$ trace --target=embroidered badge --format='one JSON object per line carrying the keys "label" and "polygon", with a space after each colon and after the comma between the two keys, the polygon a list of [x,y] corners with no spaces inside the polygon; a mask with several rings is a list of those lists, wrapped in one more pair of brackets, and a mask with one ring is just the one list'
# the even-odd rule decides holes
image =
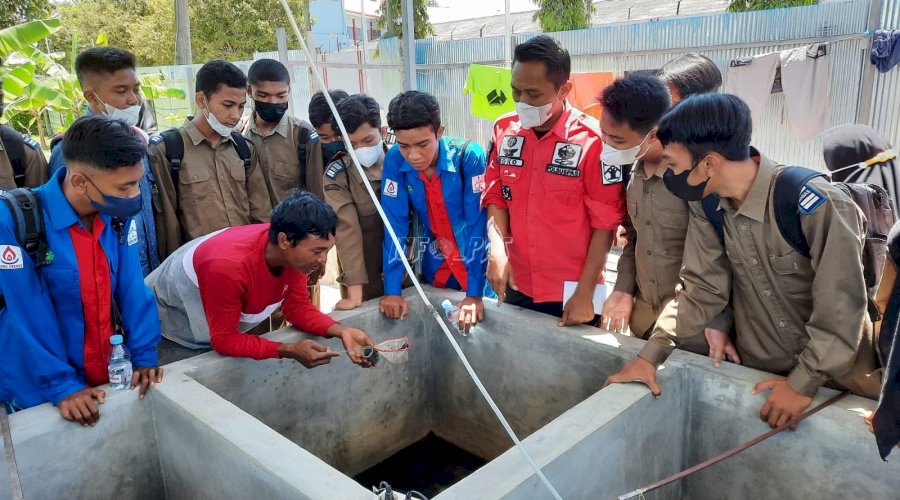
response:
{"label": "embroidered badge", "polygon": [[504,136],[498,150],[497,162],[499,165],[520,167],[524,165],[522,158],[521,160],[524,144],[524,137],[518,136]]}
{"label": "embroidered badge", "polygon": [[346,168],[343,162],[338,160],[329,164],[325,172],[325,177],[326,177],[332,180],[335,180],[338,174]]}
{"label": "embroidered badge", "polygon": [[385,185],[383,191],[383,195],[396,198],[398,195],[398,186],[396,181],[389,179],[385,179]]}
{"label": "embroidered badge", "polygon": [[339,190],[340,190],[340,186],[336,184],[328,184],[324,186],[324,191]]}
{"label": "embroidered badge", "polygon": [[34,150],[40,150],[40,144],[35,140],[28,136],[23,135],[23,139],[25,144],[32,148]]}
{"label": "embroidered badge", "polygon": [[484,174],[479,174],[481,175],[473,176],[471,180],[472,184],[472,189],[473,193],[482,193],[485,189],[485,178]]}
{"label": "embroidered badge", "polygon": [[811,214],[826,200],[825,196],[808,184],[805,184],[801,190],[798,202],[798,207],[801,212],[807,215]]}
{"label": "embroidered badge", "polygon": [[501,186],[501,190],[502,198],[507,201],[511,201],[512,199],[510,186],[503,185],[505,186]]}
{"label": "embroidered badge", "polygon": [[610,185],[622,182],[624,178],[623,167],[616,165],[609,165],[601,163],[602,169],[602,185]]}
{"label": "embroidered badge", "polygon": [[160,135],[154,135],[154,136],[150,138],[149,143],[152,144],[157,144],[163,142],[163,137]]}
{"label": "embroidered badge", "polygon": [[317,132],[313,131],[310,131],[309,134],[308,142],[313,143],[319,142],[320,138]]}
{"label": "embroidered badge", "polygon": [[17,246],[7,245],[0,253],[0,270],[7,270],[22,269],[24,265],[21,248]]}
{"label": "embroidered badge", "polygon": [[556,144],[550,164],[547,165],[546,172],[571,177],[579,177],[582,173],[578,168],[578,164],[580,160],[582,151],[582,146],[578,144],[573,144],[560,142]]}
{"label": "embroidered badge", "polygon": [[132,218],[128,231],[127,238],[127,245],[132,246],[138,242],[138,237],[137,233],[136,224]]}

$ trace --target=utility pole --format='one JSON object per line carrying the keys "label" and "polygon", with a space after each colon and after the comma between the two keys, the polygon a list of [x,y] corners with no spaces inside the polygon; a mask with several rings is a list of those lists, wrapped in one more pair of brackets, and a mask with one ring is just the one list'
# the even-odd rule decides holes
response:
{"label": "utility pole", "polygon": [[367,23],[365,8],[365,0],[360,0],[361,10],[361,26],[363,46],[362,49],[362,58],[363,68],[361,72],[361,80],[362,92],[366,92],[367,88],[367,83],[366,66],[368,63],[367,52],[369,43]]}
{"label": "utility pole", "polygon": [[402,50],[404,70],[404,90],[417,90],[415,64],[416,52],[415,48],[414,11],[412,0],[401,0],[402,28]]}
{"label": "utility pole", "polygon": [[187,65],[192,64],[192,54],[188,0],[174,0],[175,4],[176,36],[176,65]]}
{"label": "utility pole", "polygon": [[504,49],[504,58],[507,67],[511,66],[512,57],[511,56],[512,48],[511,44],[512,28],[510,20],[510,0],[505,0],[505,20],[504,18],[505,26]]}

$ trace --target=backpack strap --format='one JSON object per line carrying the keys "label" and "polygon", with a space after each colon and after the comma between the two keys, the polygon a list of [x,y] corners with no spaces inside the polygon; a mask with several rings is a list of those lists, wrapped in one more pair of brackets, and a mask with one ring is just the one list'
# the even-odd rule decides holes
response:
{"label": "backpack strap", "polygon": [[472,140],[465,140],[459,148],[456,158],[457,160],[457,167],[458,173],[460,177],[465,184],[465,177],[463,171],[464,160],[464,156]]}
{"label": "backpack strap", "polygon": [[775,179],[774,194],[774,205],[777,225],[783,237],[797,252],[807,258],[811,258],[809,245],[802,231],[800,216],[801,212],[809,214],[824,201],[824,196],[805,187],[805,184],[814,178],[826,175],[820,172],[805,167],[793,166],[782,170]]}
{"label": "backpack strap", "polygon": [[[301,188],[305,190],[307,185],[306,181],[307,169],[307,145],[312,136],[309,130],[305,126],[300,125],[297,147],[297,153],[300,169],[299,179]],[[316,140],[318,137],[316,133]]]}
{"label": "backpack strap", "polygon": [[16,186],[20,187],[24,187],[25,169],[25,165],[24,158],[26,141],[30,147],[34,148],[33,140],[24,136],[7,125],[0,125],[0,140],[2,140],[6,153],[12,167]]}
{"label": "backpack strap", "polygon": [[243,162],[245,170],[250,168],[251,164],[251,151],[246,139],[243,135],[236,131],[231,131],[231,137],[234,143],[236,151]]}
{"label": "backpack strap", "polygon": [[720,200],[720,196],[713,194],[702,199],[701,202],[702,207],[707,218],[714,228],[719,238],[720,242],[724,242],[724,212],[719,208]]}
{"label": "backpack strap", "polygon": [[[52,259],[47,241],[43,216],[40,199],[33,191],[27,188],[19,188],[8,191],[0,192],[0,198],[8,208],[13,220],[16,240],[20,247],[24,248],[26,252],[35,264],[40,280],[40,269],[45,265],[49,264]],[[0,294],[0,309],[6,308],[5,298]]]}
{"label": "backpack strap", "polygon": [[177,128],[173,128],[160,133],[165,146],[166,151],[165,155],[170,164],[170,173],[175,190],[179,190],[180,175],[180,171],[184,154],[184,142],[180,132]]}

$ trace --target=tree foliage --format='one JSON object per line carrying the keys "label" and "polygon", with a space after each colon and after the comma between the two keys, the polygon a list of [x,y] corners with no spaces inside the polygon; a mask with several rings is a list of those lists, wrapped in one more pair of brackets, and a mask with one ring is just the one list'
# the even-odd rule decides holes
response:
{"label": "tree foliage", "polygon": [[8,27],[29,21],[46,17],[50,5],[48,0],[2,0],[0,3],[0,27]]}
{"label": "tree foliage", "polygon": [[539,22],[543,32],[550,32],[586,29],[591,27],[591,18],[595,10],[592,0],[534,0],[538,7],[532,19]]}
{"label": "tree foliage", "polygon": [[[402,37],[402,7],[401,0],[386,0],[382,5],[379,13],[381,16],[377,23],[378,30],[384,32],[384,37]],[[434,29],[430,22],[428,12],[428,6],[433,3],[429,0],[413,0],[414,33],[416,39],[423,39],[435,34]]]}
{"label": "tree foliage", "polygon": [[728,12],[745,12],[770,9],[792,7],[815,5],[819,3],[818,0],[732,0],[728,7]]}
{"label": "tree foliage", "polygon": [[[54,48],[69,53],[74,40],[76,52],[92,46],[96,35],[101,32],[106,34],[109,46],[119,47],[133,52],[142,66],[173,65],[175,60],[175,21],[173,0],[68,0],[55,6],[63,21],[63,29],[50,40]],[[239,60],[250,60],[254,51],[277,51],[275,29],[280,27],[289,28],[288,19],[278,0],[237,1],[233,0],[191,0],[189,4],[193,61],[202,63],[212,59]],[[299,25],[303,27],[302,16],[302,5],[305,0],[289,0]]]}

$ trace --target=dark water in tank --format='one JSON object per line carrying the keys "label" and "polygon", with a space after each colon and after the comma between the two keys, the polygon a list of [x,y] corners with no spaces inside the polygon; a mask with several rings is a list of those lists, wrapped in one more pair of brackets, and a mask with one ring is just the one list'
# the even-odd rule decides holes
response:
{"label": "dark water in tank", "polygon": [[431,498],[467,476],[488,462],[430,433],[423,439],[398,452],[387,459],[354,477],[356,481],[369,490],[385,480],[396,491],[405,492],[415,490]]}

